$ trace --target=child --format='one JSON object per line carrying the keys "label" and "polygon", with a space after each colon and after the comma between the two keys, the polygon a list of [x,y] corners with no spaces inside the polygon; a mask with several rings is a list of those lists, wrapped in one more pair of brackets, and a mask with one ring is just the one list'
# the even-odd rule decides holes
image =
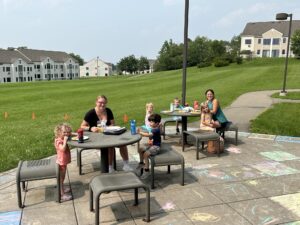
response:
{"label": "child", "polygon": [[64,123],[57,125],[54,130],[55,138],[54,145],[56,149],[57,154],[57,158],[56,163],[59,164],[60,174],[61,200],[63,201],[67,201],[72,199],[72,195],[68,194],[71,191],[69,187],[64,187],[63,183],[64,183],[65,176],[67,168],[67,163],[68,165],[71,161],[71,156],[69,147],[67,144],[68,139],[71,135],[71,128],[68,124]]}
{"label": "child", "polygon": [[214,131],[213,124],[212,114],[209,112],[207,103],[201,103],[201,108],[200,106],[201,112],[200,128],[201,130]]}
{"label": "child", "polygon": [[154,107],[153,103],[149,102],[150,103],[146,103],[146,109],[145,120],[145,124],[142,126],[140,127],[145,131],[146,131],[150,132],[151,130],[150,123],[148,119],[148,118],[152,113],[153,115]]}
{"label": "child", "polygon": [[[184,108],[180,103],[180,101],[177,97],[173,100],[174,110],[182,110]],[[179,116],[174,116],[173,119],[176,120],[176,134],[179,134],[180,133],[179,128],[179,120],[182,118]]]}
{"label": "child", "polygon": [[141,179],[145,179],[149,177],[150,176],[149,167],[149,157],[158,154],[160,149],[161,141],[160,127],[161,117],[159,114],[153,114],[148,117],[148,121],[150,122],[151,131],[150,133],[141,131],[142,130],[138,129],[138,133],[145,137],[149,137],[149,140],[147,144],[146,144],[141,148],[139,148],[140,162],[138,167],[142,169],[144,165],[144,172],[142,176],[141,175]]}

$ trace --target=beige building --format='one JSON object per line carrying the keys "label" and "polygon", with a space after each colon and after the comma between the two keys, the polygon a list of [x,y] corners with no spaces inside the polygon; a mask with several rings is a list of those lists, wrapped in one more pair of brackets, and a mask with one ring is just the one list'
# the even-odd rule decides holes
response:
{"label": "beige building", "polygon": [[0,49],[0,83],[17,82],[29,82],[43,80],[54,80],[75,79],[79,78],[79,63],[73,58],[68,54],[64,52],[55,51],[51,51],[28,49],[24,47],[16,48]]}
{"label": "beige building", "polygon": [[108,76],[112,75],[112,64],[110,63],[105,62],[97,57],[84,64],[83,66],[80,66],[80,77],[99,77]]}
{"label": "beige building", "polygon": [[[255,22],[247,23],[241,35],[241,51],[247,51],[251,52],[251,57],[286,57],[287,49],[288,37],[289,25],[289,21],[273,21],[271,22]],[[291,37],[295,30],[300,30],[300,20],[293,20],[292,22]],[[289,50],[289,56],[294,56],[293,52]]]}

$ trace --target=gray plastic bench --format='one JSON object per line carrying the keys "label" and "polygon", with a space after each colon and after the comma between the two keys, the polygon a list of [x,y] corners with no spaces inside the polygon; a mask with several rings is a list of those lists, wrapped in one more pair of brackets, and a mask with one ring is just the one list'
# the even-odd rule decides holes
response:
{"label": "gray plastic bench", "polygon": [[229,122],[225,128],[217,128],[217,132],[225,139],[225,132],[228,131],[234,131],[235,133],[235,145],[237,145],[238,139],[238,129],[237,125],[231,122]]}
{"label": "gray plastic bench", "polygon": [[168,117],[166,118],[162,118],[161,122],[162,130],[162,135],[164,140],[165,140],[165,136],[166,134],[165,130],[166,130],[165,128],[168,122],[169,123],[176,122],[181,123],[182,121],[181,117],[179,117],[176,119],[173,118],[175,117]]}
{"label": "gray plastic bench", "polygon": [[[211,141],[217,141],[219,142],[218,157],[220,156],[220,138],[219,134],[215,133],[216,132],[208,131],[198,130],[196,131],[184,131],[184,134],[190,135],[192,137],[196,140],[196,158],[198,161],[199,157],[199,153],[200,149],[199,147],[199,143],[202,142],[202,150],[204,146],[204,142]],[[184,147],[185,147],[184,143],[182,141],[182,151],[184,151]]]}
{"label": "gray plastic bench", "polygon": [[104,174],[94,177],[91,181],[89,186],[90,194],[90,211],[94,211],[94,201],[95,203],[95,224],[98,225],[100,220],[100,198],[102,193],[113,191],[118,191],[130,189],[134,189],[134,196],[135,198],[134,205],[138,205],[138,188],[143,188],[146,193],[146,216],[144,221],[149,222],[150,220],[150,192],[149,187],[142,182],[133,172],[119,172],[117,173],[108,174]]}
{"label": "gray plastic bench", "polygon": [[19,162],[16,174],[16,182],[17,190],[18,204],[19,208],[22,208],[26,206],[22,203],[21,188],[21,184],[22,182],[22,187],[24,191],[27,191],[27,188],[25,186],[25,182],[36,180],[55,178],[57,179],[57,201],[60,202],[60,191],[59,166],[56,162],[56,157],[51,157],[50,159],[46,159],[27,161],[19,161]]}
{"label": "gray plastic bench", "polygon": [[150,156],[151,170],[151,189],[155,188],[154,185],[154,181],[155,173],[154,168],[160,166],[168,166],[168,173],[170,173],[170,166],[173,165],[181,165],[181,184],[183,187],[184,183],[184,172],[185,164],[184,157],[179,153],[172,149],[171,145],[166,143],[161,143],[161,148],[158,154],[154,156]]}

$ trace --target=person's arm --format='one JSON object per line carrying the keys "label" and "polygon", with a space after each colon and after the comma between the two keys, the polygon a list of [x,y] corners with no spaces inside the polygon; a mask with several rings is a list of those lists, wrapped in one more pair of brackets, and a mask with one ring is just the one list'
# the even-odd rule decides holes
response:
{"label": "person's arm", "polygon": [[143,137],[152,137],[153,136],[152,133],[144,132],[139,128],[137,128],[137,133],[141,134]]}
{"label": "person's arm", "polygon": [[96,127],[90,127],[89,123],[87,121],[83,120],[80,127],[81,128],[85,130],[89,130],[93,132],[98,132],[98,128]]}
{"label": "person's arm", "polygon": [[216,114],[217,111],[219,106],[219,103],[217,99],[214,99],[212,103],[213,103],[213,109],[209,111],[211,112],[209,113]]}
{"label": "person's arm", "polygon": [[64,136],[63,142],[58,144],[58,150],[61,151],[66,151],[68,149],[67,146],[68,136]]}

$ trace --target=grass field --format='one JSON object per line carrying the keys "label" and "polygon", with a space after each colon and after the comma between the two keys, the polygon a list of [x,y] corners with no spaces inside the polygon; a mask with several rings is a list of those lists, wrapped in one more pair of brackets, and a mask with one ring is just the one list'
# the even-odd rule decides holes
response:
{"label": "grass field", "polygon": [[[1,114],[0,123],[0,144],[1,148],[0,155],[0,172],[15,167],[19,160],[35,159],[54,154],[53,141],[53,129],[56,124],[63,122],[66,114],[74,130],[78,128],[86,111],[94,107],[95,97],[100,94],[104,94],[109,98],[108,107],[113,110],[117,124],[124,125],[122,119],[124,114],[128,115],[129,119],[136,119],[138,124],[142,124],[144,116],[144,109],[145,103],[150,101],[154,103],[156,112],[169,108],[169,104],[175,96],[181,97],[182,70],[176,70],[140,76],[118,76],[101,78],[64,81],[0,84],[0,110]],[[209,88],[214,88],[217,97],[221,102],[222,107],[225,107],[241,94],[251,91],[261,90],[280,89],[282,85],[284,63],[284,59],[263,59],[246,62],[240,66],[236,64],[221,68],[212,67],[199,69],[195,68],[188,68],[187,75],[187,102],[191,103],[195,100],[204,101],[204,91]],[[300,61],[290,59],[287,81],[287,88],[300,88]],[[32,120],[32,113],[36,115]]]}

